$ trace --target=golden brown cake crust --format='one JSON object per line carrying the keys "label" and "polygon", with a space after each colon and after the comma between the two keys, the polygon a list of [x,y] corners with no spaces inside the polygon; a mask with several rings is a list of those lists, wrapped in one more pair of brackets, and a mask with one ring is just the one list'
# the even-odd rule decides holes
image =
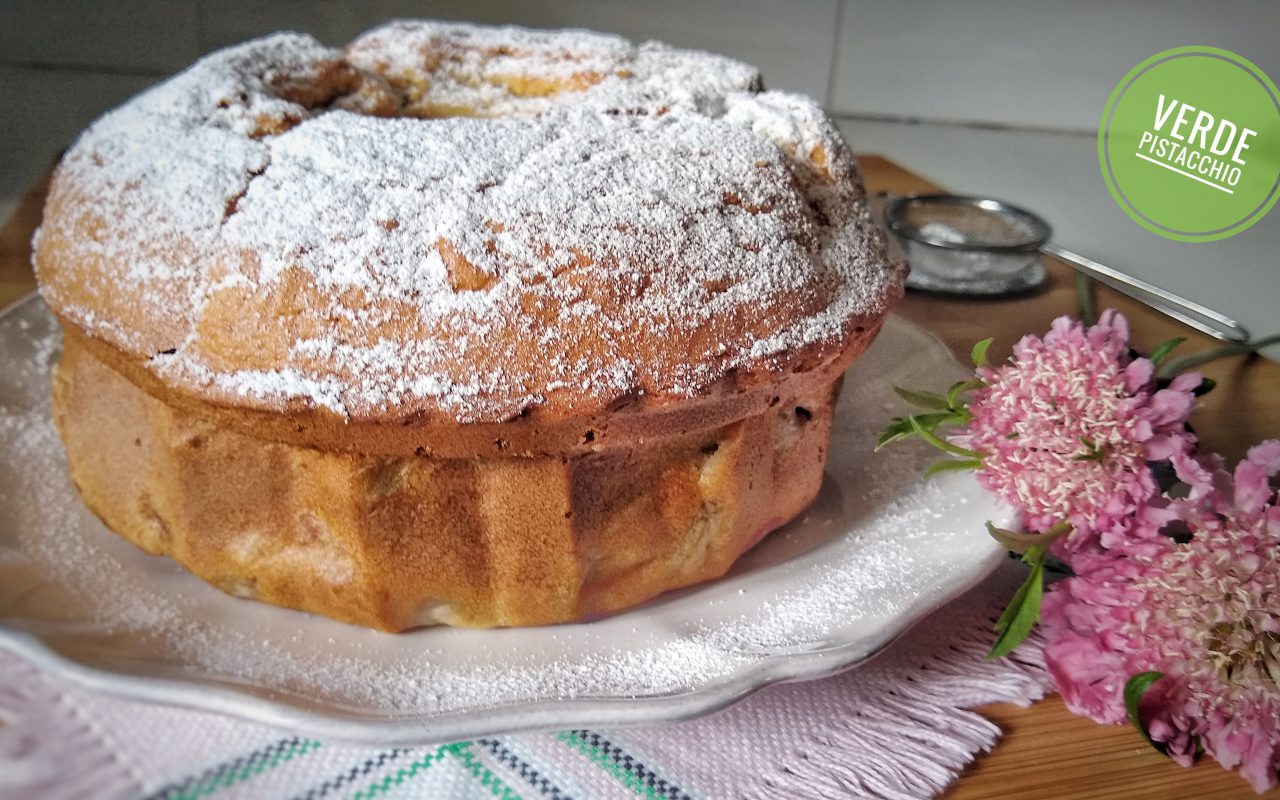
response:
{"label": "golden brown cake crust", "polygon": [[72,477],[88,505],[113,529],[148,552],[170,556],[201,577],[229,593],[390,631],[437,623],[472,626],[533,625],[586,619],[634,605],[663,592],[718,577],[763,535],[800,513],[820,488],[838,378],[811,382],[802,393],[779,397],[776,405],[730,423],[678,432],[659,441],[602,448],[572,456],[463,458],[453,459],[330,452],[263,440],[229,430],[156,400],[92,355],[83,338],[71,332],[55,375],[54,414],[68,451]]}
{"label": "golden brown cake crust", "polygon": [[81,137],[58,168],[35,249],[41,291],[54,312],[179,392],[221,407],[387,423],[499,423],[537,412],[551,419],[596,416],[624,404],[654,410],[746,392],[839,358],[862,332],[873,328],[901,292],[901,269],[886,258],[881,234],[871,222],[854,160],[823,112],[805,98],[760,90],[754,69],[724,58],[581,32],[538,32],[407,21],[376,29],[339,52],[298,34],[281,34],[216,53],[101,119]]}
{"label": "golden brown cake crust", "polygon": [[777,376],[774,382],[735,392],[725,392],[659,408],[625,399],[598,413],[575,416],[559,416],[540,409],[503,423],[461,423],[424,417],[389,422],[345,419],[323,408],[298,410],[287,414],[215,404],[164,383],[140,363],[129,359],[117,349],[89,336],[70,320],[60,319],[66,337],[161,402],[209,424],[265,440],[336,452],[445,458],[491,457],[574,456],[614,446],[660,440],[683,433],[725,425],[779,406],[786,396],[811,393],[830,384],[871,344],[881,325],[858,329],[842,354],[808,371]]}

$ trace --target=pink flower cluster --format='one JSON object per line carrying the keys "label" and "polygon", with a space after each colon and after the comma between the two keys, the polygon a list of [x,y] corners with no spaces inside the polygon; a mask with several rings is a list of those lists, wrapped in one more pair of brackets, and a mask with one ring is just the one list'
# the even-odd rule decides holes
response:
{"label": "pink flower cluster", "polygon": [[[1071,564],[1077,576],[1055,583],[1042,606],[1046,664],[1070,709],[1100,722],[1123,722],[1127,716],[1121,691],[1128,676],[1152,670],[1164,674],[1143,697],[1139,715],[1152,737],[1178,762],[1188,766],[1200,747],[1227,768],[1237,767],[1258,792],[1275,786],[1280,763],[1280,500],[1269,480],[1280,471],[1280,439],[1257,445],[1229,476],[1215,458],[1176,457],[1177,475],[1192,487],[1190,495],[1140,515],[1130,538],[1105,553],[1078,554]],[[1176,536],[1165,535],[1176,525]]]}
{"label": "pink flower cluster", "polygon": [[[1241,773],[1259,792],[1276,784],[1280,758],[1280,501],[1272,479],[1280,472],[1280,440],[1257,445],[1230,475],[1217,457],[1195,453],[1196,440],[1186,425],[1201,378],[1191,373],[1158,383],[1153,362],[1130,351],[1127,324],[1121,315],[1107,311],[1092,328],[1061,317],[1044,337],[1028,336],[1019,342],[1009,363],[978,371],[984,385],[972,392],[967,409],[972,418],[962,435],[949,437],[952,443],[980,454],[979,482],[1022,511],[1029,532],[1069,529],[1053,546],[1075,575],[1050,585],[1041,607],[1046,663],[1070,710],[1103,723],[1125,723],[1124,688],[1130,677],[1143,672],[1163,673],[1142,697],[1138,715],[1154,741],[1180,763],[1189,764],[1199,750]],[[1163,490],[1152,471],[1153,462],[1168,462],[1184,489],[1177,493]]]}
{"label": "pink flower cluster", "polygon": [[954,443],[982,454],[982,467],[976,472],[980,483],[1022,511],[1029,530],[1044,532],[1063,520],[1072,525],[1071,545],[1081,548],[1117,526],[1159,492],[1148,463],[1191,451],[1195,441],[1186,424],[1201,377],[1193,372],[1177,378],[1166,388],[1157,388],[1153,361],[1131,354],[1127,321],[1119,314],[1108,309],[1090,329],[1066,316],[1056,319],[1045,338],[1028,335],[1015,345],[1012,360],[996,369],[979,368],[979,376],[986,385],[974,391],[967,407],[973,419],[965,435],[952,438]]}

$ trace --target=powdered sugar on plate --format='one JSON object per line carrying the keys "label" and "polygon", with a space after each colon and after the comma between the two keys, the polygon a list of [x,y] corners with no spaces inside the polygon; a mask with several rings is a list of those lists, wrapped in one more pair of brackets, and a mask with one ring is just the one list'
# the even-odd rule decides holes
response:
{"label": "powdered sugar on plate", "polygon": [[879,317],[899,290],[902,278],[870,219],[856,166],[835,129],[812,100],[779,92],[759,92],[756,71],[731,59],[593,34],[408,22],[376,29],[340,53],[299,34],[280,34],[216,53],[101,119],[69,151],[60,169],[36,251],[44,297],[60,314],[137,357],[168,382],[232,405],[324,407],[351,418],[388,418],[440,411],[462,422],[501,421],[538,406],[595,410],[626,394],[689,398],[737,371],[784,372],[797,359],[838,352],[856,324]]}
{"label": "powdered sugar on plate", "polygon": [[316,735],[389,743],[453,738],[523,728],[667,721],[712,710],[766,682],[824,674],[867,657],[920,615],[978,579],[1002,557],[981,526],[989,518],[1003,525],[1008,517],[967,475],[923,483],[918,473],[932,458],[927,451],[904,448],[871,457],[875,428],[898,409],[888,384],[963,375],[938,343],[906,324],[891,318],[879,340],[849,375],[834,431],[826,485],[810,511],[747,554],[721,581],[671,594],[632,611],[585,624],[489,631],[427,629],[393,636],[223,595],[166,560],[147,556],[106,529],[83,507],[71,484],[48,410],[48,371],[59,341],[55,325],[40,302],[31,299],[0,318],[0,348],[10,365],[0,378],[0,646],[17,648],[57,670],[72,664],[90,668],[74,677],[122,694],[191,705],[304,728]]}

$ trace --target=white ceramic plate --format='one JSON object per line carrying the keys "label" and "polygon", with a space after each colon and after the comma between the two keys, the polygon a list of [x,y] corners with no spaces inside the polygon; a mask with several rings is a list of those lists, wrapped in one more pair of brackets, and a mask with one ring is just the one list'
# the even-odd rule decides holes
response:
{"label": "white ceramic plate", "polygon": [[115,536],[82,506],[66,475],[63,455],[49,416],[48,371],[60,345],[55,324],[40,301],[32,296],[0,316],[0,458],[0,644],[86,686],[124,696],[222,712],[334,739],[384,745],[459,739],[515,730],[665,723],[714,711],[771,682],[816,678],[850,667],[872,654],[924,615],[980,580],[1000,561],[1002,551],[982,532],[985,519],[1008,523],[1008,515],[967,475],[945,475],[926,483],[917,476],[933,456],[919,447],[900,447],[872,456],[874,435],[900,407],[890,383],[942,386],[964,374],[935,339],[909,323],[890,318],[874,347],[856,364],[844,385],[823,492],[804,516],[766,539],[720,581],[665,596],[632,611],[584,624],[488,631],[436,628],[391,636],[223,595],[164,559],[146,555]]}

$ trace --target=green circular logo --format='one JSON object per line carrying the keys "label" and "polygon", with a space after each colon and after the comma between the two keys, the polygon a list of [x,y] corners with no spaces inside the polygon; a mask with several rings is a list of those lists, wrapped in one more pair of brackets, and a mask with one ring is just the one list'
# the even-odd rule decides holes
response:
{"label": "green circular logo", "polygon": [[1148,230],[1173,240],[1205,243],[1235,235],[1262,219],[1280,196],[1280,90],[1260,68],[1238,55],[1218,48],[1195,46],[1166,50],[1142,62],[1125,76],[1108,100],[1098,131],[1098,156],[1102,172],[1112,196],[1131,217]]}

